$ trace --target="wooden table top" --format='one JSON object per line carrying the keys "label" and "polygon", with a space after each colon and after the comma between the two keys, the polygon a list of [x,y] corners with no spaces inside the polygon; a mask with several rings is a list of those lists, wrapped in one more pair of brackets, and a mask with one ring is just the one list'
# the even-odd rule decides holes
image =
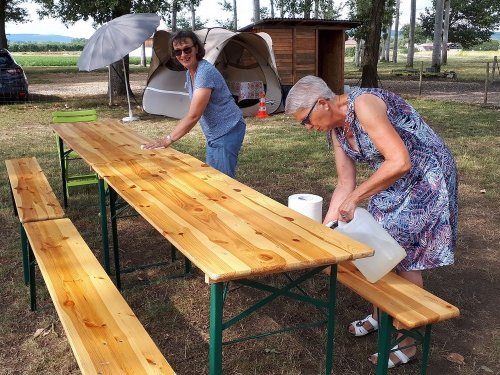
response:
{"label": "wooden table top", "polygon": [[218,282],[266,274],[311,268],[317,266],[328,265],[372,255],[372,249],[314,221],[214,169],[193,157],[171,155],[163,157],[142,158],[135,160],[94,165],[94,169],[108,184],[201,270],[205,273],[207,282]]}
{"label": "wooden table top", "polygon": [[57,135],[63,139],[65,144],[76,152],[91,166],[97,164],[133,160],[140,158],[151,158],[162,156],[174,155],[178,157],[185,155],[172,148],[155,150],[142,150],[139,146],[152,140],[142,135],[115,119],[105,119],[95,122],[66,123],[58,124],[51,124],[50,126]]}

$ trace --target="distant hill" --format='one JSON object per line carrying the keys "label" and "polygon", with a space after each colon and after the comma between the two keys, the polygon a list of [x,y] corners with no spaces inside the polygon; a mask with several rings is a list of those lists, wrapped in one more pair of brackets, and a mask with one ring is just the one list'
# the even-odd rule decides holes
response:
{"label": "distant hill", "polygon": [[492,36],[491,37],[492,40],[496,40],[500,41],[500,31],[498,32],[494,32]]}
{"label": "distant hill", "polygon": [[68,43],[72,42],[76,38],[66,36],[56,35],[31,34],[30,34],[7,34],[7,38],[10,43],[23,42],[55,42]]}

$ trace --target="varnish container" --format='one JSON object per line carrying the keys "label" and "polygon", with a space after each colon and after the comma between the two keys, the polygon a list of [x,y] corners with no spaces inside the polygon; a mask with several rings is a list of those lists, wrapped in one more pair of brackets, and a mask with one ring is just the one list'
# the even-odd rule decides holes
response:
{"label": "varnish container", "polygon": [[353,219],[349,222],[345,222],[339,221],[337,229],[340,232],[373,248],[375,252],[373,256],[361,259],[354,260],[353,263],[366,278],[369,282],[373,283],[377,281],[393,269],[400,261],[406,257],[406,252],[372,216],[368,211],[363,208],[358,207],[355,211]]}

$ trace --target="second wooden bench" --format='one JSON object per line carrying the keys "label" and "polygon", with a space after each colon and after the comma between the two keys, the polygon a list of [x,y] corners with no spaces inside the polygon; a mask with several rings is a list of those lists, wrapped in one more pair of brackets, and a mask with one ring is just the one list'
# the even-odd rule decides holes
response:
{"label": "second wooden bench", "polygon": [[29,241],[30,275],[30,285],[32,308],[36,309],[35,258],[79,366],[83,374],[174,374],[173,370],[93,254],[69,218],[24,223],[24,227]]}
{"label": "second wooden bench", "polygon": [[370,283],[350,261],[338,266],[338,281],[343,284],[374,305],[379,309],[378,350],[378,363],[376,371],[377,375],[387,374],[389,356],[391,349],[402,340],[397,338],[398,333],[402,333],[404,337],[411,337],[417,340],[416,343],[422,345],[421,366],[421,375],[426,374],[430,345],[432,324],[459,316],[459,309],[445,301],[392,272],[391,272],[375,283]]}

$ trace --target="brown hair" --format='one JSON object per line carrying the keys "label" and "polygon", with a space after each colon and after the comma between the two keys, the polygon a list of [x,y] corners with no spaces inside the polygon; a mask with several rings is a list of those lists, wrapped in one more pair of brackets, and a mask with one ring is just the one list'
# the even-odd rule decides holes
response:
{"label": "brown hair", "polygon": [[190,30],[180,30],[173,34],[173,35],[171,39],[172,45],[175,43],[179,43],[189,38],[193,41],[193,45],[197,47],[197,52],[196,56],[197,60],[201,60],[205,55],[205,49],[203,45],[200,40],[194,32]]}

